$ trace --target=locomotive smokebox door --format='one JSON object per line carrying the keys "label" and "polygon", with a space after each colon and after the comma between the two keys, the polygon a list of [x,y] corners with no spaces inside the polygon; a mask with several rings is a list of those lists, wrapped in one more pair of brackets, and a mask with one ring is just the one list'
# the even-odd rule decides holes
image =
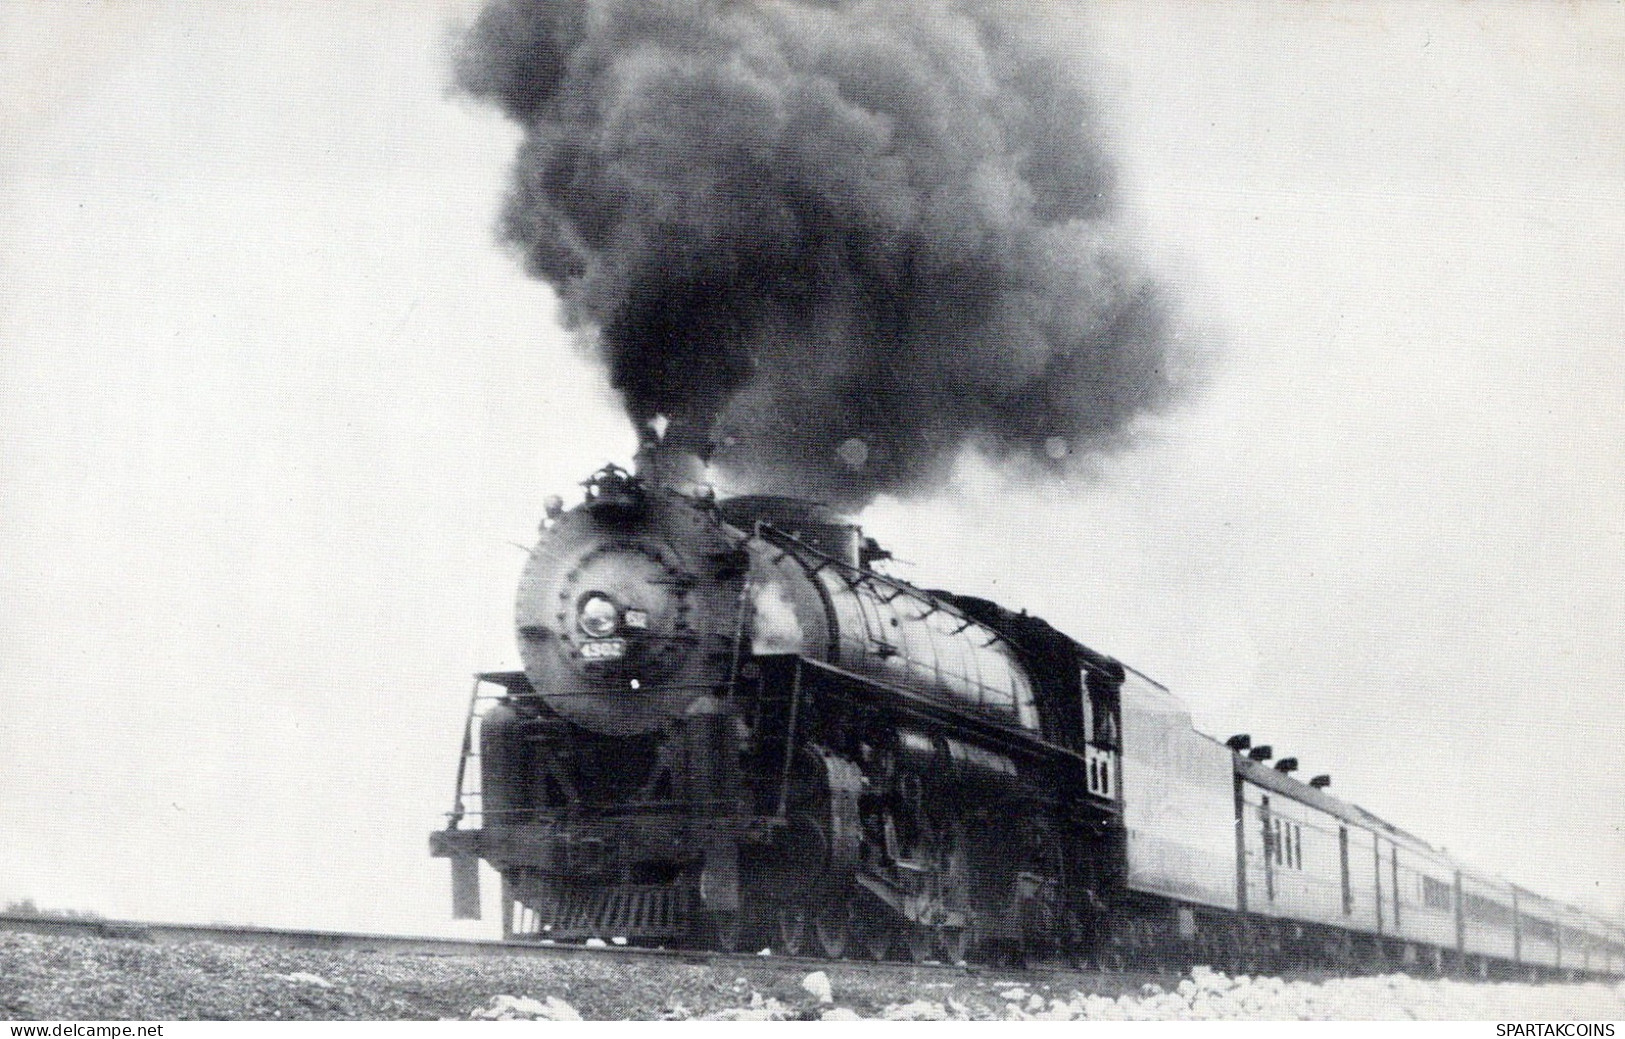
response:
{"label": "locomotive smokebox door", "polygon": [[481,920],[481,904],[479,886],[479,859],[475,857],[459,856],[451,858],[453,910],[453,919],[466,920]]}

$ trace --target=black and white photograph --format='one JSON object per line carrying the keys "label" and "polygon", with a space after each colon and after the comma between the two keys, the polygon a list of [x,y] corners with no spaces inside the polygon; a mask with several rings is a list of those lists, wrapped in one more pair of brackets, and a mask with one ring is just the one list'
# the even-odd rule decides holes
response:
{"label": "black and white photograph", "polygon": [[1433,0],[0,0],[0,1018],[15,1022],[432,1021],[1471,1021],[1498,1035],[1613,1035],[1625,998],[1625,3]]}

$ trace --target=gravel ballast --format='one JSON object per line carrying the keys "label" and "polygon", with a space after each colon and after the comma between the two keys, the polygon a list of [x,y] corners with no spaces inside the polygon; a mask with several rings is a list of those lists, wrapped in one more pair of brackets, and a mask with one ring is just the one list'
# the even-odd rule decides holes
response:
{"label": "gravel ballast", "polygon": [[836,964],[820,969],[767,957],[751,961],[686,962],[680,958],[430,956],[368,951],[322,951],[202,942],[158,944],[135,940],[0,933],[0,1018],[27,1020],[112,1020],[649,1019],[1132,1020],[1241,1019],[1619,1020],[1625,1017],[1625,983],[1551,984],[1472,983],[1395,975],[1314,981],[1229,977],[1203,968],[1158,984],[1117,976],[1063,973],[1018,978],[993,973],[920,969],[873,972]]}

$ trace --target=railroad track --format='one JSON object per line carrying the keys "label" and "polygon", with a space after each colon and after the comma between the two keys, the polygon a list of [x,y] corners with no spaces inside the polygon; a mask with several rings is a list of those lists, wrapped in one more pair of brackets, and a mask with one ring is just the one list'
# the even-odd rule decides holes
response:
{"label": "railroad track", "polygon": [[700,964],[744,963],[805,971],[835,966],[869,973],[983,973],[997,977],[1023,978],[1048,972],[929,963],[855,960],[826,961],[813,958],[613,945],[558,944],[243,926],[187,924],[0,914],[0,931],[141,941],[159,944],[202,942],[314,950],[344,950],[422,956],[487,956],[655,958]]}
{"label": "railroad track", "polygon": [[[1148,982],[1172,989],[1184,974],[1180,968],[1134,969],[1105,973],[1047,965],[1022,968],[999,965],[855,959],[826,960],[812,957],[613,945],[556,944],[243,926],[161,923],[121,920],[97,920],[0,914],[0,931],[130,940],[169,945],[202,942],[309,950],[344,950],[406,956],[445,957],[465,956],[490,957],[618,958],[624,961],[646,960],[780,971],[798,975],[817,970],[837,970],[845,974],[879,975],[919,981],[975,976],[989,982],[1052,983],[1069,978],[1086,990],[1108,989],[1115,992],[1135,992]],[[1305,973],[1305,979],[1323,976]]]}
{"label": "railroad track", "polygon": [[0,914],[0,931],[138,940],[162,944],[179,944],[198,941],[304,949],[376,951],[418,955],[479,956],[568,955],[572,953],[620,953],[676,955],[665,950],[631,949],[617,947],[551,946],[503,941],[243,926],[186,924],[120,920],[83,919]]}
{"label": "railroad track", "polygon": [[[0,914],[0,931],[130,940],[173,945],[202,942],[309,950],[345,950],[404,956],[445,957],[619,958],[625,963],[639,959],[798,974],[824,970],[925,982],[973,976],[990,983],[1071,983],[1086,991],[1137,992],[1148,983],[1172,990],[1188,967],[1136,968],[1106,972],[1046,965],[1025,968],[985,964],[956,965],[934,962],[856,959],[827,960],[811,957],[613,945],[556,944],[243,926],[160,923],[122,920],[97,920]],[[1320,981],[1333,976],[1329,971],[1276,971],[1282,978]]]}

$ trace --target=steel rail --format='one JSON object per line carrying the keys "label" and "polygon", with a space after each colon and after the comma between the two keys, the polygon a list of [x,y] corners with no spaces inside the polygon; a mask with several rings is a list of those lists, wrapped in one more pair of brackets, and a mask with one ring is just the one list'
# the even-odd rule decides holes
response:
{"label": "steel rail", "polygon": [[[751,966],[793,972],[826,969],[872,974],[934,977],[974,975],[997,981],[1053,983],[1063,978],[1087,991],[1135,991],[1141,983],[1154,982],[1167,987],[1177,984],[1190,965],[1137,966],[1107,970],[1047,964],[1025,967],[848,958],[832,960],[819,957],[716,952],[703,950],[489,940],[246,926],[193,924],[39,916],[0,912],[0,932],[147,942],[160,945],[179,945],[200,942],[320,951],[355,951],[408,956],[447,957],[520,957],[661,959],[697,965],[728,965],[731,971]],[[1305,966],[1266,972],[1284,979],[1312,981],[1365,976],[1360,972]],[[1484,980],[1447,973],[1440,975],[1465,983],[1495,984],[1501,979]],[[1561,976],[1555,971],[1542,976],[1551,981]],[[1434,977],[1424,970],[1415,976]]]}
{"label": "steel rail", "polygon": [[1014,977],[1033,976],[1031,972],[928,962],[878,961],[855,959],[829,960],[815,957],[774,954],[766,956],[748,952],[730,953],[692,949],[672,949],[627,945],[473,939],[248,926],[196,924],[37,916],[0,912],[0,932],[140,941],[160,945],[175,945],[199,942],[324,951],[346,950],[422,956],[525,957],[614,957],[663,959],[700,964],[714,963],[751,964],[802,971],[831,967],[869,972],[994,973]]}

